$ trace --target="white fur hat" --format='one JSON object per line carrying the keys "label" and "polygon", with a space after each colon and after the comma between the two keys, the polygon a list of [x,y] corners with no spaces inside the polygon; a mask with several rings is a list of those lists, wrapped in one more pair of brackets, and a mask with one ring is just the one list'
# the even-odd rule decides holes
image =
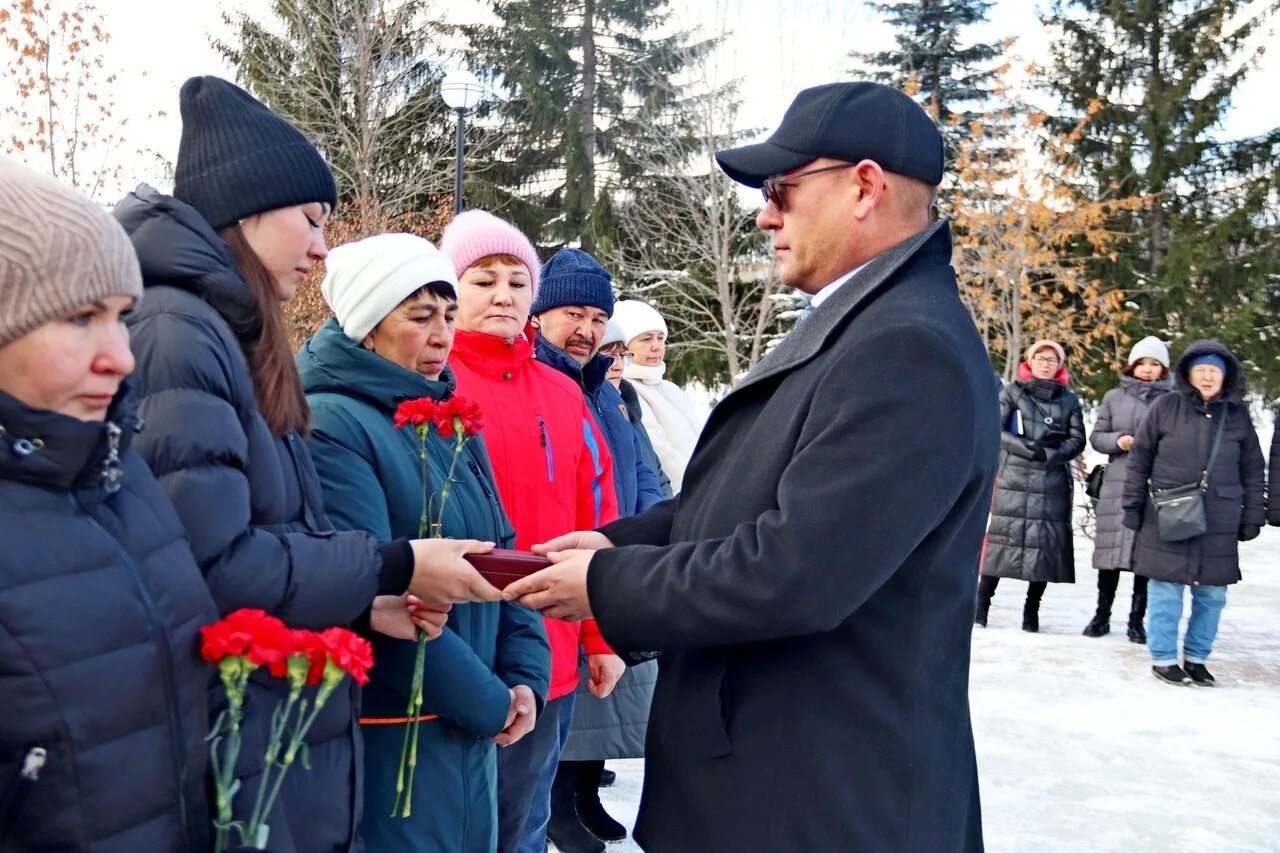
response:
{"label": "white fur hat", "polygon": [[448,283],[457,291],[458,283],[453,263],[428,240],[408,233],[389,233],[375,236],[336,247],[330,251],[326,260],[326,273],[321,285],[322,295],[334,313],[345,334],[354,341],[361,342],[393,310],[406,298],[425,285],[434,282]]}

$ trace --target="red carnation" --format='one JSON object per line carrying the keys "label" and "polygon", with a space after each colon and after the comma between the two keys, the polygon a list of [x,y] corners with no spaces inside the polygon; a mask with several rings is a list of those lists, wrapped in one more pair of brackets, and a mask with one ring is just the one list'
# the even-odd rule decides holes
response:
{"label": "red carnation", "polygon": [[201,654],[206,660],[215,663],[230,655],[243,655],[256,665],[269,665],[281,660],[292,652],[293,645],[289,631],[280,620],[258,609],[241,608],[215,623],[201,628]]}
{"label": "red carnation", "polygon": [[481,431],[483,426],[482,421],[483,413],[478,405],[463,398],[455,396],[440,406],[433,420],[442,437],[451,439],[455,434],[456,426],[460,423],[464,436],[477,436]]}
{"label": "red carnation", "polygon": [[346,629],[335,626],[320,633],[319,639],[328,653],[329,660],[336,666],[349,675],[361,686],[367,684],[369,680],[368,672],[374,663],[371,643]]}
{"label": "red carnation", "polygon": [[399,404],[394,414],[393,422],[395,428],[399,429],[409,425],[419,427],[432,421],[438,407],[438,403],[430,398],[425,397],[404,401]]}

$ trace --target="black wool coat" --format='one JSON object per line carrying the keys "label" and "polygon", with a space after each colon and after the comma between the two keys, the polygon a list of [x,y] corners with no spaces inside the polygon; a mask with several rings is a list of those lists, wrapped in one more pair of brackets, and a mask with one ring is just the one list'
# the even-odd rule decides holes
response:
{"label": "black wool coat", "polygon": [[[1175,391],[1154,402],[1135,437],[1125,483],[1123,508],[1143,514],[1134,555],[1134,572],[1152,579],[1184,584],[1229,585],[1239,581],[1238,538],[1242,525],[1261,526],[1265,523],[1265,466],[1259,442],[1243,397],[1245,384],[1241,364],[1222,343],[1210,340],[1191,343],[1174,368]],[[1208,533],[1182,542],[1165,542],[1159,538],[1155,513],[1149,502],[1149,490],[1183,485],[1199,481],[1209,458],[1214,434],[1224,414],[1227,419],[1219,453],[1209,474],[1206,501]],[[1188,382],[1189,360],[1206,353],[1218,354],[1228,365],[1223,388],[1217,400],[1208,404]]]}
{"label": "black wool coat", "polygon": [[[790,334],[711,412],[678,497],[602,530],[620,547],[596,553],[588,577],[591,606],[608,643],[623,652],[663,651],[646,744],[646,772],[636,838],[647,851],[972,851],[982,849],[979,797],[968,701],[968,680],[974,585],[998,447],[998,418],[986,352],[956,289],[947,224],[938,223],[874,259]],[[939,454],[939,434],[956,438]]]}
{"label": "black wool coat", "polygon": [[[218,608],[224,614],[242,607],[261,608],[293,628],[316,629],[352,623],[368,608],[377,591],[381,561],[373,538],[362,531],[335,531],[325,513],[319,481],[306,444],[296,432],[273,436],[256,405],[244,349],[260,335],[252,300],[223,243],[194,208],[145,186],[125,198],[114,211],[138,252],[145,284],[144,298],[128,320],[137,363],[134,378],[142,398],[141,414],[147,423],[136,444],[178,510]],[[316,853],[353,848],[362,797],[356,687],[351,682],[332,696],[307,734],[311,770],[291,769],[268,821],[272,853]],[[246,817],[255,800],[272,709],[287,690],[286,681],[256,674],[251,682],[240,757],[235,773],[243,782],[235,801],[236,817]]]}
{"label": "black wool coat", "polygon": [[[1081,406],[1076,396],[1058,381],[1031,379],[1012,382],[1000,392],[1000,410],[1002,423],[1000,464],[992,507],[982,574],[1031,582],[1074,583],[1074,556],[1072,522],[1073,480],[1069,463],[1084,451],[1086,437]],[[1011,422],[1020,424],[1020,435],[1011,431]]]}
{"label": "black wool coat", "polygon": [[81,852],[200,851],[210,848],[211,830],[205,794],[207,687],[215,671],[198,656],[199,628],[218,618],[176,513],[144,462],[130,448],[137,422],[136,405],[127,388],[121,391],[104,422],[86,422],[31,408],[0,391],[0,663],[0,850]]}

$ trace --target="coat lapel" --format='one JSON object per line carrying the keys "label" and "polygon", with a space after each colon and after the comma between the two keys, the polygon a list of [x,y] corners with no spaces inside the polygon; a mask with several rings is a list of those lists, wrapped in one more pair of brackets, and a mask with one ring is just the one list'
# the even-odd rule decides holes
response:
{"label": "coat lapel", "polygon": [[836,291],[821,309],[813,311],[772,350],[764,356],[752,371],[721,401],[721,405],[736,394],[762,381],[800,366],[820,353],[828,336],[886,284],[902,266],[939,232],[944,232],[950,240],[947,220],[940,220],[916,235],[900,243],[872,260],[852,279]]}

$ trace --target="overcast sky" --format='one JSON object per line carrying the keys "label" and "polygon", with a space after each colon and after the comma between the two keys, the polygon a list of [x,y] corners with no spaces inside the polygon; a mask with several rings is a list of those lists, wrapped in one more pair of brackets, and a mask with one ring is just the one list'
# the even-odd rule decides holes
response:
{"label": "overcast sky", "polygon": [[[797,89],[847,77],[849,50],[879,50],[892,45],[891,28],[878,20],[870,5],[850,0],[679,0],[671,5],[680,23],[717,30],[728,22],[729,48],[721,63],[726,77],[741,76],[744,103],[741,115],[743,126],[773,128]],[[264,14],[270,0],[225,0],[175,3],[170,0],[98,0],[112,38],[107,61],[121,72],[116,99],[130,119],[130,141],[142,141],[170,162],[175,158],[179,134],[177,93],[183,79],[198,74],[233,76],[210,45],[211,36],[223,34],[220,11],[227,8],[241,8]],[[1239,91],[1220,134],[1226,138],[1256,134],[1280,125],[1280,50],[1273,50]],[[1048,59],[1048,36],[1037,15],[1038,4],[1029,0],[997,0],[991,23],[973,33],[979,38],[1017,37],[1019,55],[1029,59]],[[484,15],[482,5],[474,0],[438,0],[436,7],[448,20],[475,19]],[[164,184],[155,163],[139,163],[126,183],[142,180]],[[164,119],[147,119],[158,110],[168,111]]]}

